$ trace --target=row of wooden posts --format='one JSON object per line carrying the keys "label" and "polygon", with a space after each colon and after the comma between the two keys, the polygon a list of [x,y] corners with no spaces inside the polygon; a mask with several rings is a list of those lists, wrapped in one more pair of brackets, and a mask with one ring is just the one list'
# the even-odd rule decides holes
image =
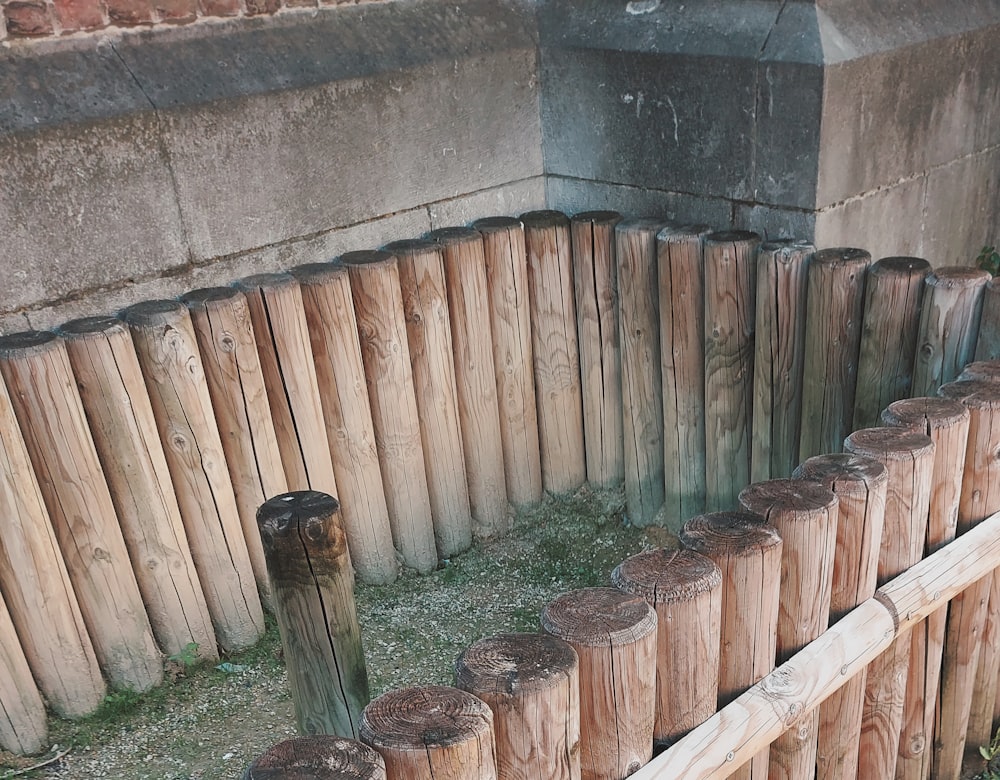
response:
{"label": "row of wooden posts", "polygon": [[761,244],[757,236],[591,212],[572,217],[546,210],[515,218],[499,217],[315,264],[131,306],[118,315],[75,320],[54,331],[18,333],[0,337],[0,643],[10,660],[0,693],[5,712],[31,713],[0,719],[0,745],[30,753],[44,744],[42,696],[56,714],[74,718],[95,711],[110,686],[143,691],[162,680],[162,657],[195,648],[203,659],[250,646],[260,637],[271,596],[255,512],[266,499],[291,491],[316,490],[338,497],[353,568],[366,583],[392,582],[402,563],[420,572],[509,526],[512,510],[590,482],[601,487],[625,484],[629,520],[672,525],[705,510],[734,508],[739,489],[750,481],[788,475],[795,462],[846,436],[869,388],[879,388],[878,403],[950,379],[974,349],[988,358],[1000,355],[1000,296],[982,271],[936,269],[915,258],[875,262],[860,250],[820,250],[792,241]]}
{"label": "row of wooden posts", "polygon": [[[539,634],[502,634],[481,640],[458,656],[453,687],[423,686],[388,692],[370,703],[336,501],[319,493],[291,494],[263,504],[259,516],[300,731],[338,737],[297,739],[278,744],[248,768],[245,780],[308,767],[316,778],[503,780],[534,778],[569,780],[748,778],[959,780],[966,745],[987,744],[1000,713],[1000,458],[1000,361],[972,363],[936,396],[895,401],[881,413],[882,426],[854,431],[844,441],[844,452],[809,457],[788,477],[752,483],[738,493],[739,511],[705,513],[687,520],[680,533],[682,548],[652,550],[628,558],[611,573],[611,586],[563,593],[542,610]],[[324,549],[336,550],[342,564],[309,573]]]}

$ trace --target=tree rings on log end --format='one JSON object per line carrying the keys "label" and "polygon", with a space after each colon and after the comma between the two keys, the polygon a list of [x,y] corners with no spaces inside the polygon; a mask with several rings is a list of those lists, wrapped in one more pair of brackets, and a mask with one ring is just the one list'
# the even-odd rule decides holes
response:
{"label": "tree rings on log end", "polygon": [[556,598],[543,609],[541,619],[545,631],[572,643],[584,646],[613,646],[633,643],[656,630],[657,622],[655,611],[643,598],[622,592],[614,588],[585,588],[566,593]]}

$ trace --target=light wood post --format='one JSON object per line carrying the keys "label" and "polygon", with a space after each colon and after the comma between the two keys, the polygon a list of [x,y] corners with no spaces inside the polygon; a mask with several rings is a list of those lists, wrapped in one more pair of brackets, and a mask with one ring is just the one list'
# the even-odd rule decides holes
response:
{"label": "light wood post", "polygon": [[878,425],[880,411],[891,403],[911,396],[914,354],[925,278],[931,267],[925,259],[912,257],[886,257],[870,266],[867,276],[857,384],[854,407],[853,430]]}
{"label": "light wood post", "polygon": [[611,583],[624,592],[644,598],[656,611],[658,619],[657,658],[657,704],[653,738],[656,745],[669,745],[712,715],[717,708],[722,596],[722,574],[717,564],[699,553],[686,549],[676,550],[658,549],[634,555],[614,569]]}
{"label": "light wood post", "polygon": [[60,328],[90,428],[150,622],[161,649],[168,655],[178,654],[195,642],[199,658],[217,659],[216,640],[200,579],[196,570],[146,388],[130,334],[123,322],[109,316],[70,321]]}
{"label": "light wood post", "polygon": [[121,314],[130,328],[149,395],[188,540],[219,644],[226,651],[237,651],[254,645],[264,632],[263,613],[235,497],[189,313],[182,303],[164,300],[134,304]]}
{"label": "light wood post", "polygon": [[519,780],[523,778],[544,778],[554,780],[580,780],[580,748],[579,662],[577,654],[571,645],[549,634],[499,634],[482,640],[461,653],[456,662],[456,687],[473,694],[488,704],[493,714],[498,780]]}
{"label": "light wood post", "polygon": [[47,730],[45,707],[32,675],[5,602],[0,596],[0,747],[12,753],[21,755],[38,753],[46,746]]}
{"label": "light wood post", "polygon": [[1000,359],[1000,280],[993,278],[986,283],[983,293],[981,320],[976,342],[975,355],[975,360],[993,360]]}
{"label": "light wood post", "polygon": [[380,464],[393,537],[405,563],[419,572],[428,573],[437,567],[438,555],[436,541],[440,538],[442,552],[466,549],[471,542],[471,526],[461,518],[456,526],[445,526],[441,517],[436,527],[433,518],[407,340],[404,313],[396,258],[389,253],[378,251],[358,251],[344,254],[339,260],[348,268]]}
{"label": "light wood post", "polygon": [[558,211],[534,211],[520,215],[525,231],[531,316],[532,340],[543,485],[546,490],[557,494],[573,492],[586,480],[586,457],[584,444],[583,409],[569,219]]}
{"label": "light wood post", "polygon": [[160,683],[163,675],[162,660],[152,632],[113,503],[75,383],[64,342],[50,332],[31,331],[0,337],[0,367],[56,536],[100,665],[113,687],[143,692]]}
{"label": "light wood post", "polygon": [[385,764],[380,755],[370,747],[352,739],[329,736],[302,736],[284,740],[274,745],[253,761],[244,774],[242,780],[356,780],[387,780]]}
{"label": "light wood post", "polygon": [[862,326],[866,272],[871,262],[871,255],[864,250],[849,248],[822,249],[814,254],[809,270],[806,321],[805,363],[803,372],[801,425],[799,457],[803,460],[816,455],[841,452],[843,440],[852,429]]}
{"label": "light wood post", "polygon": [[616,487],[624,481],[624,466],[621,369],[621,350],[619,332],[619,300],[615,232],[615,226],[623,217],[615,211],[590,211],[576,214],[571,218],[571,238],[583,408],[584,432],[588,482],[602,488]]}
{"label": "light wood post", "polygon": [[977,380],[983,380],[995,382],[1000,382],[1000,360],[977,360],[966,365],[959,376],[959,380],[964,380],[968,379]]}
{"label": "light wood post", "polygon": [[298,491],[275,497],[262,504],[257,515],[268,568],[299,732],[303,734],[328,734],[357,738],[362,710],[369,700],[368,678],[354,598],[354,578],[344,530],[338,514],[338,500],[318,491]]}
{"label": "light wood post", "polygon": [[347,269],[331,262],[296,266],[290,271],[300,284],[331,456],[341,504],[341,513],[352,561],[359,579],[369,584],[386,584],[395,581],[399,568],[390,523],[359,339],[358,328]]}
{"label": "light wood post", "polygon": [[705,400],[706,456],[706,510],[736,510],[738,492],[750,482],[751,421],[753,401],[753,370],[756,279],[756,253],[760,240],[756,234],[744,231],[710,233],[705,241]]}

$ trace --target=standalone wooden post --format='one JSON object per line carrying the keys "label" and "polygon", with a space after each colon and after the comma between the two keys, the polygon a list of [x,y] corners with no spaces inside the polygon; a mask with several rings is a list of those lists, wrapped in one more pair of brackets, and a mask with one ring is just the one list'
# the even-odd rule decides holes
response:
{"label": "standalone wooden post", "polygon": [[[679,536],[683,545],[711,559],[721,568],[723,585],[718,707],[722,708],[773,670],[775,661],[782,551],[782,541],[777,531],[758,516],[743,512],[722,512],[696,516],[685,523]],[[767,777],[769,750],[765,749],[731,776],[737,780],[761,780]]]}
{"label": "standalone wooden post", "polygon": [[854,407],[853,430],[878,425],[880,411],[894,401],[910,397],[914,357],[925,277],[932,267],[925,259],[912,257],[888,257],[873,263],[867,275],[857,385]]}
{"label": "standalone wooden post", "polygon": [[331,262],[297,266],[290,271],[300,285],[335,476],[340,493],[341,511],[351,557],[358,578],[369,584],[388,584],[396,579],[399,567],[393,541],[364,370],[355,312],[347,269]]}
{"label": "standalone wooden post", "polygon": [[662,221],[639,219],[620,222],[616,227],[618,274],[620,290],[622,377],[626,513],[630,521],[637,526],[649,525],[663,506],[665,497],[661,355],[656,235],[663,226]]}
{"label": "standalone wooden post", "polygon": [[338,493],[325,426],[320,424],[323,414],[300,286],[289,273],[268,273],[244,277],[233,284],[246,296],[279,448],[289,490],[318,490],[334,495]]}
{"label": "standalone wooden post", "polygon": [[422,573],[432,571],[437,564],[436,538],[441,540],[442,552],[463,550],[471,544],[471,526],[461,518],[455,526],[446,527],[440,517],[436,528],[433,518],[406,334],[405,321],[396,259],[393,255],[378,251],[359,251],[345,254],[340,259],[348,269],[356,316],[389,517],[395,543],[407,565]]}
{"label": "standalone wooden post", "polygon": [[[782,663],[824,632],[828,626],[838,519],[838,499],[830,489],[817,483],[790,479],[776,479],[750,485],[740,493],[739,500],[745,510],[765,518],[781,535],[783,543],[780,607],[777,629],[777,663]],[[819,717],[818,709],[802,718],[772,744],[770,755],[770,775],[811,780],[815,773]]]}
{"label": "standalone wooden post", "polygon": [[664,473],[665,487],[664,518],[668,528],[676,534],[685,520],[704,511],[706,485],[705,440],[704,281],[704,240],[711,230],[702,224],[666,228],[657,235],[657,249],[662,383],[664,443]]}
{"label": "standalone wooden post", "polygon": [[482,234],[489,298],[489,309],[508,499],[515,507],[524,508],[537,504],[542,499],[542,474],[532,355],[531,328],[525,241],[523,227],[518,220],[504,216],[478,220],[472,226]]}
{"label": "standalone wooden post", "polygon": [[345,737],[358,737],[361,711],[369,700],[368,679],[353,591],[354,579],[344,531],[338,515],[339,505],[335,498],[317,491],[298,491],[271,498],[258,509],[258,520],[275,602],[275,611],[282,641],[299,731],[303,734],[332,734]]}
{"label": "standalone wooden post", "polygon": [[288,490],[246,297],[233,287],[215,287],[193,290],[181,298],[189,309],[201,357],[249,554],[258,589],[265,604],[271,602],[265,562],[256,521],[256,509],[265,499]]}
{"label": "standalone wooden post", "polygon": [[501,634],[477,642],[461,654],[456,661],[456,687],[474,694],[488,704],[493,714],[498,780],[519,780],[523,778],[544,778],[554,780],[580,780],[580,716],[578,656],[571,645],[555,637],[544,634]]}
{"label": "standalone wooden post", "polygon": [[384,760],[375,750],[353,739],[329,736],[301,736],[282,741],[268,749],[250,765],[241,780],[387,780]]}
{"label": "standalone wooden post", "polygon": [[31,331],[0,337],[0,366],[39,485],[102,670],[114,687],[144,692],[162,681],[163,668],[103,471],[74,381],[64,342],[50,332]]}
{"label": "standalone wooden post", "polygon": [[753,431],[751,449],[751,479],[756,482],[790,476],[798,461],[802,401],[801,389],[804,361],[807,278],[809,262],[816,248],[806,241],[784,240],[762,244],[759,250],[757,262],[756,324],[754,366]]}
{"label": "standalone wooden post", "polygon": [[571,221],[571,239],[583,409],[585,446],[588,483],[604,488],[616,487],[624,481],[623,424],[621,394],[621,361],[618,308],[619,304],[615,232],[615,226],[623,217],[616,211],[590,211],[574,215]]}
{"label": "standalone wooden post", "polygon": [[385,762],[388,777],[394,780],[419,780],[426,778],[445,780],[497,780],[497,775],[492,713],[486,703],[467,692],[444,686],[423,686],[391,691],[373,700],[363,712],[360,738],[381,754]]}
{"label": "standalone wooden post", "polygon": [[580,487],[586,478],[582,398],[569,219],[558,211],[534,211],[520,215],[525,229],[531,314],[532,342],[543,483],[545,489],[554,493],[568,493]]}
{"label": "standalone wooden post", "polygon": [[705,358],[706,508],[710,511],[736,509],[738,492],[750,481],[750,450],[753,395],[753,370],[756,276],[756,252],[760,236],[744,231],[711,233],[705,240]]}
{"label": "standalone wooden post", "polygon": [[806,351],[802,388],[802,409],[799,457],[803,460],[816,455],[840,452],[844,438],[852,431],[852,425],[861,337],[866,273],[872,256],[862,249],[836,248],[815,252],[809,271],[806,322]]}
{"label": "standalone wooden post", "polygon": [[612,583],[620,590],[643,598],[656,610],[659,626],[657,644],[657,703],[653,739],[657,745],[669,745],[715,713],[717,706],[722,597],[722,575],[717,563],[694,551],[660,549],[636,554],[622,563],[612,572]]}
{"label": "standalone wooden post", "polygon": [[254,645],[264,631],[263,613],[236,502],[189,312],[181,302],[163,300],[134,304],[121,314],[129,325],[143,373],[187,536],[219,644],[229,652]]}
{"label": "standalone wooden post", "polygon": [[0,747],[17,755],[39,753],[46,745],[47,729],[45,707],[34,681],[5,602],[0,596]]}
{"label": "standalone wooden post", "polygon": [[975,360],[993,360],[1000,359],[1000,281],[996,278],[992,278],[987,283],[983,291],[982,312],[980,326],[976,342],[975,355]]}
{"label": "standalone wooden post", "polygon": [[[838,523],[830,606],[831,624],[841,619],[857,606],[875,594],[878,557],[882,535],[889,473],[881,462],[867,457],[844,453],[815,456],[807,460],[792,473],[795,478],[814,481],[832,490],[838,498]],[[856,780],[859,744],[867,673],[864,668],[820,706],[816,762],[817,780]]]}
{"label": "standalone wooden post", "polygon": [[925,279],[925,289],[922,302],[911,395],[916,396],[934,395],[939,386],[956,378],[964,366],[973,360],[981,317],[984,287],[991,278],[986,270],[955,266],[935,268]]}
{"label": "standalone wooden post", "polygon": [[492,336],[487,315],[489,296],[481,237],[477,231],[464,228],[449,228],[431,232],[428,236],[442,246],[454,356],[458,405],[474,535],[478,538],[489,538],[506,532],[511,527],[507,501],[495,371],[492,356]]}
{"label": "standalone wooden post", "polygon": [[[923,557],[934,462],[934,443],[926,434],[913,432],[904,428],[870,428],[852,433],[845,441],[846,451],[878,459],[887,467],[889,480],[883,536],[879,554],[878,581],[883,584],[918,562]],[[869,665],[859,756],[858,777],[892,778],[895,772],[904,712],[904,702],[912,637],[908,631],[898,636],[893,645]]]}
{"label": "standalone wooden post", "polygon": [[576,650],[580,660],[581,746],[581,777],[585,780],[622,780],[649,761],[652,754],[656,696],[656,650],[657,616],[652,607],[643,599],[612,588],[587,588],[562,594],[544,607],[541,616],[542,627],[546,632],[567,642]]}
{"label": "standalone wooden post", "polygon": [[195,642],[200,658],[217,658],[216,640],[201,583],[196,571],[135,349],[126,326],[115,318],[97,317],[67,322],[60,330],[66,341],[67,351],[90,427],[152,628],[163,652],[174,656]]}

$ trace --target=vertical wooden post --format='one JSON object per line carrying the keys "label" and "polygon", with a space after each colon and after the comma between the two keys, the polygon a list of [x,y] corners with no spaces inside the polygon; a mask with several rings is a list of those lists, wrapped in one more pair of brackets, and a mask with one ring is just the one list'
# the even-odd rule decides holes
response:
{"label": "vertical wooden post", "polygon": [[341,504],[341,513],[353,565],[360,580],[371,584],[386,584],[395,581],[399,570],[376,446],[376,440],[359,339],[358,328],[347,269],[331,262],[296,266],[290,271],[300,284],[331,456]]}
{"label": "vertical wooden post", "polygon": [[289,273],[267,273],[244,277],[233,284],[246,296],[281,458],[289,490],[318,490],[334,495],[338,494],[325,427],[317,423],[324,419],[300,287]]}
{"label": "vertical wooden post", "polygon": [[46,746],[47,730],[45,707],[35,683],[4,600],[0,596],[0,747],[17,755],[39,753]]}
{"label": "vertical wooden post", "polygon": [[746,230],[711,233],[705,240],[705,367],[706,487],[706,509],[710,511],[736,509],[738,492],[749,482],[754,346],[757,235]]}
{"label": "vertical wooden post", "polygon": [[616,567],[612,574],[612,583],[624,592],[644,598],[656,611],[659,625],[657,644],[657,707],[653,735],[654,743],[665,746],[671,744],[715,713],[717,706],[722,597],[722,573],[717,563],[694,551],[658,549],[637,554]]}
{"label": "vertical wooden post", "polygon": [[[883,535],[879,553],[878,580],[880,585],[898,575],[919,561],[923,556],[934,462],[934,443],[927,435],[902,428],[870,428],[854,432],[845,441],[845,451],[878,459],[887,467],[889,480]],[[900,741],[912,635],[907,631],[898,636],[892,646],[869,665],[859,753],[858,777],[889,778],[894,777]]]}
{"label": "vertical wooden post", "polygon": [[584,445],[582,396],[569,219],[558,211],[534,211],[520,215],[525,229],[531,314],[532,341],[543,485],[546,490],[555,493],[569,493],[580,487],[586,479],[586,458]]}
{"label": "vertical wooden post", "polygon": [[925,277],[932,267],[925,259],[912,257],[886,257],[873,264],[867,274],[857,385],[854,407],[853,430],[878,425],[880,412],[893,401],[910,397],[913,372],[913,364]]}
{"label": "vertical wooden post", "polygon": [[[782,553],[782,539],[775,529],[758,516],[743,512],[721,512],[696,516],[685,523],[680,534],[682,544],[712,560],[720,567],[723,583],[718,705],[720,709],[773,670],[775,661]],[[739,780],[761,780],[768,776],[769,750],[763,750],[729,777]]]}
{"label": "vertical wooden post", "polygon": [[656,612],[644,599],[610,588],[586,588],[562,594],[543,608],[541,618],[543,630],[573,645],[579,657],[580,667],[581,741],[581,776],[583,780],[622,780],[648,762],[652,755],[656,694]]}
{"label": "vertical wooden post", "polygon": [[198,645],[198,655],[206,660],[218,657],[215,637],[202,586],[193,561],[150,402],[131,337],[124,324],[112,317],[95,317],[68,322],[60,328],[98,454],[150,622],[160,647],[168,656],[180,653],[192,642]]}
{"label": "vertical wooden post", "polygon": [[354,576],[344,531],[338,514],[339,504],[332,496],[316,491],[298,491],[271,498],[259,507],[258,522],[262,538],[299,731],[303,734],[328,734],[356,738],[359,732],[361,712],[369,700],[368,678],[354,598]]}
{"label": "vertical wooden post", "polygon": [[215,287],[190,291],[181,298],[189,310],[219,431],[256,582],[263,601],[270,606],[270,588],[256,518],[256,508],[268,498],[288,490],[246,297],[233,287]]}
{"label": "vertical wooden post", "polygon": [[801,430],[799,456],[803,460],[816,455],[840,452],[844,438],[850,433],[853,419],[861,336],[866,272],[871,262],[871,255],[862,249],[836,248],[820,250],[814,254],[809,270],[806,318],[806,354],[803,375]]}
{"label": "vertical wooden post", "polygon": [[959,376],[959,380],[984,380],[994,382],[1000,382],[1000,360],[978,360],[966,365]]}
{"label": "vertical wooden post", "polygon": [[492,336],[487,315],[489,296],[481,237],[477,231],[465,228],[447,228],[431,232],[428,236],[442,246],[454,356],[458,405],[474,535],[478,538],[489,538],[506,532],[510,526],[506,489],[495,372],[492,356]]}
{"label": "vertical wooden post", "polygon": [[[864,456],[844,453],[815,456],[807,460],[792,473],[794,478],[815,481],[833,491],[838,499],[838,523],[830,606],[831,624],[839,620],[857,606],[875,594],[878,557],[882,535],[889,473],[881,462]],[[867,674],[864,668],[820,706],[816,764],[818,780],[855,780],[857,775],[859,744]]]}
{"label": "vertical wooden post", "polygon": [[604,488],[616,487],[624,481],[624,467],[620,338],[618,309],[619,303],[615,233],[615,226],[623,217],[616,211],[589,211],[574,215],[571,220],[571,238],[583,409],[585,446],[588,483]]}
{"label": "vertical wooden post", "polygon": [[542,477],[533,365],[526,251],[523,227],[518,220],[504,216],[478,220],[472,226],[482,234],[486,269],[493,350],[508,500],[517,508],[526,508],[539,502],[542,497]]}
{"label": "vertical wooden post", "polygon": [[135,304],[121,314],[131,331],[187,535],[219,644],[227,651],[242,650],[255,644],[264,631],[263,615],[237,505],[188,309],[179,302],[162,300]]}
{"label": "vertical wooden post", "polygon": [[802,397],[801,391],[804,361],[807,278],[809,262],[816,248],[806,241],[783,240],[761,244],[757,260],[756,325],[753,373],[754,379],[753,424],[750,477],[754,482],[789,477],[798,462]]}
{"label": "vertical wooden post", "polygon": [[665,496],[662,379],[656,236],[664,224],[656,220],[638,219],[619,222],[615,228],[620,298],[626,513],[630,522],[640,527],[650,524],[663,506]]}
{"label": "vertical wooden post", "polygon": [[658,287],[661,304],[659,308],[663,407],[665,496],[664,515],[667,527],[676,534],[685,520],[704,511],[706,486],[704,315],[704,242],[711,229],[701,224],[664,228],[657,236]]}
{"label": "vertical wooden post", "polygon": [[521,778],[544,778],[554,780],[580,780],[580,730],[579,663],[577,654],[571,645],[555,637],[544,634],[500,634],[477,642],[461,654],[456,661],[456,687],[474,694],[488,704],[493,714],[498,780],[517,780]]}
{"label": "vertical wooden post", "polygon": [[353,739],[328,736],[301,736],[284,740],[273,746],[252,762],[244,774],[242,780],[274,780],[278,778],[308,780],[387,780],[384,760],[375,750]]}
{"label": "vertical wooden post", "polygon": [[365,709],[362,716],[361,739],[381,754],[385,762],[388,776],[394,780],[419,780],[426,778],[445,780],[497,780],[493,717],[488,705],[468,692],[444,686],[421,686],[388,692],[374,700]]}
{"label": "vertical wooden post", "polygon": [[984,287],[982,303],[982,312],[979,331],[976,339],[975,360],[993,360],[1000,359],[1000,281],[996,278],[991,278]]}
{"label": "vertical wooden post", "polygon": [[[788,479],[776,479],[750,485],[739,494],[739,501],[745,510],[762,517],[778,531],[783,541],[782,565],[776,645],[777,663],[782,663],[824,632],[828,626],[838,519],[838,499],[830,489],[817,483]],[[810,780],[815,775],[819,714],[817,709],[797,720],[771,745],[769,773],[773,776]]]}
{"label": "vertical wooden post", "polygon": [[379,457],[393,537],[405,563],[423,574],[436,568],[438,556],[435,540],[440,539],[442,551],[457,551],[467,548],[471,542],[471,526],[461,518],[456,526],[446,527],[440,517],[436,527],[432,514],[406,334],[405,321],[396,259],[393,255],[379,251],[358,251],[344,254],[340,259],[348,269]]}
{"label": "vertical wooden post", "polygon": [[96,710],[104,699],[106,689],[89,635],[70,579],[4,382],[0,381],[0,586],[30,668],[40,690],[54,711],[64,718],[82,717]]}
{"label": "vertical wooden post", "polygon": [[973,360],[981,317],[984,287],[991,278],[987,271],[968,267],[938,267],[926,276],[919,324],[911,396],[932,396],[939,386],[956,378],[964,366]]}
{"label": "vertical wooden post", "polygon": [[87,627],[102,669],[114,687],[142,692],[160,683],[163,675],[162,661],[156,645],[103,471],[74,381],[64,342],[50,332],[31,331],[0,337],[0,370],[9,390],[12,404]]}

